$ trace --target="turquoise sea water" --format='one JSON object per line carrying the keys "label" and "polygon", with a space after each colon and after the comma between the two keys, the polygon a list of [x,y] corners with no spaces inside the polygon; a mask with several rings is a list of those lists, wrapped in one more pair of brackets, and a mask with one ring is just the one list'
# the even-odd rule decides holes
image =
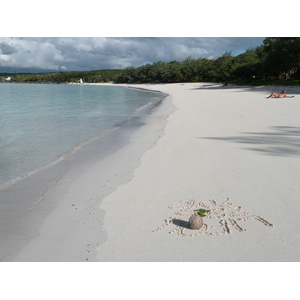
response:
{"label": "turquoise sea water", "polygon": [[122,87],[78,85],[22,84],[2,83],[0,89],[0,189],[10,185],[57,163],[68,153],[72,152],[77,146],[93,138],[132,117],[137,111],[162,98],[161,94],[144,90],[133,89]]}

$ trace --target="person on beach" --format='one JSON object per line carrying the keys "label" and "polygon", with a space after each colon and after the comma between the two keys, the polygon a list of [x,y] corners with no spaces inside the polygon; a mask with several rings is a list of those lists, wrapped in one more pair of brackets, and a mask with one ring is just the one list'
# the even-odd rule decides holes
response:
{"label": "person on beach", "polygon": [[267,98],[267,99],[272,98],[291,98],[294,96],[289,97],[291,96],[287,96],[285,89],[284,91],[283,89],[280,93],[274,92],[268,97]]}

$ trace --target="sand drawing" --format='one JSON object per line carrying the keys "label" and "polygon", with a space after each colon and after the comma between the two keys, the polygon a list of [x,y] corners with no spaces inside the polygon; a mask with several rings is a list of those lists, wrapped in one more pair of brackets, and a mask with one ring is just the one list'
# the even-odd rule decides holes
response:
{"label": "sand drawing", "polygon": [[[166,228],[171,226],[170,234],[177,234],[184,237],[193,237],[205,234],[209,236],[216,235],[232,234],[232,227],[241,232],[245,232],[246,230],[240,223],[251,220],[256,220],[269,227],[273,227],[274,225],[259,215],[252,215],[246,212],[243,212],[241,206],[234,206],[229,197],[221,199],[198,201],[194,199],[188,200],[178,201],[167,207],[170,209],[177,210],[174,213],[175,217],[173,216],[165,220],[166,223],[152,231],[154,232],[158,232]],[[193,230],[189,228],[188,219],[194,212],[194,210],[201,208],[209,210],[211,211],[203,218],[204,224],[200,230]],[[176,225],[173,229],[171,225]]]}

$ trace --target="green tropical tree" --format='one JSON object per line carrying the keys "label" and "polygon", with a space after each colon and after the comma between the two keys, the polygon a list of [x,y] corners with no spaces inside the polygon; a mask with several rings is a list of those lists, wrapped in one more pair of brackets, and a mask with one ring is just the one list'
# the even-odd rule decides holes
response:
{"label": "green tropical tree", "polygon": [[162,78],[163,82],[171,83],[174,82],[180,82],[184,80],[183,76],[181,72],[180,63],[176,61],[172,61],[168,63],[167,63],[162,74]]}
{"label": "green tropical tree", "polygon": [[297,74],[299,75],[300,63],[300,38],[296,37],[276,37],[274,38],[266,38],[264,41],[264,51],[266,55],[263,61],[263,72],[271,76],[278,77],[283,77],[286,79],[292,75]]}

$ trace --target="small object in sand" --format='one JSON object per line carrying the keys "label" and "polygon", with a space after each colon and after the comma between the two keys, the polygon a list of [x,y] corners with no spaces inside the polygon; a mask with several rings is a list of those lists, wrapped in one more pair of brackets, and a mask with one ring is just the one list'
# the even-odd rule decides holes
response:
{"label": "small object in sand", "polygon": [[198,230],[203,226],[203,220],[198,213],[194,213],[189,219],[189,225],[191,229]]}
{"label": "small object in sand", "polygon": [[207,212],[208,214],[210,211],[211,210],[200,209],[196,209],[198,210],[193,210],[198,213],[199,216],[200,214],[200,217],[205,217]]}

